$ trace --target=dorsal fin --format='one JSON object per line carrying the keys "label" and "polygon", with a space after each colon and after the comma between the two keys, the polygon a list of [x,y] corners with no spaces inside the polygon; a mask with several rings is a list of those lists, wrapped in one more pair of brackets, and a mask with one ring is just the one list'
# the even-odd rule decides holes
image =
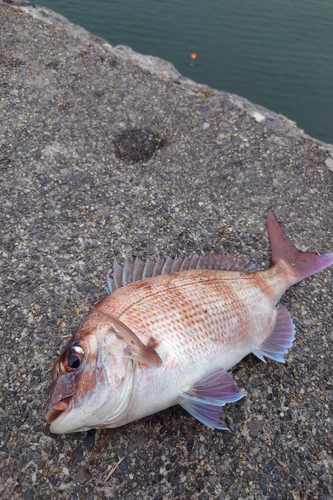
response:
{"label": "dorsal fin", "polygon": [[168,257],[166,260],[159,258],[154,262],[148,259],[145,263],[137,258],[132,263],[127,261],[122,267],[114,258],[112,273],[113,277],[107,276],[107,288],[109,293],[123,286],[133,282],[156,276],[197,269],[208,269],[234,271],[244,271],[250,273],[257,272],[260,268],[256,265],[243,258],[227,254],[210,254],[202,256],[194,255],[183,258],[176,257],[175,259]]}

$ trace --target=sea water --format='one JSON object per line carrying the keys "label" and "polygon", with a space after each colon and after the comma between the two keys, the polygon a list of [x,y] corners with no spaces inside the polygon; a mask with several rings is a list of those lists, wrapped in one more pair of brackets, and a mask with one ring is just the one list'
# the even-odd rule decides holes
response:
{"label": "sea water", "polygon": [[126,45],[143,54],[158,56],[173,63],[182,74],[214,88],[237,94],[288,117],[307,133],[325,142],[333,143],[333,0],[42,0],[43,5],[66,16],[71,21],[104,38],[112,45]]}

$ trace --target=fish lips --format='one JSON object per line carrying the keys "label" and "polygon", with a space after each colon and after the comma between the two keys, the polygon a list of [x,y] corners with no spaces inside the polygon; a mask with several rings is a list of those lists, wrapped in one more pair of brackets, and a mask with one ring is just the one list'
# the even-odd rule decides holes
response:
{"label": "fish lips", "polygon": [[67,374],[60,377],[54,382],[51,390],[51,394],[49,403],[46,410],[46,420],[50,423],[52,423],[59,419],[63,420],[68,413],[73,410],[74,406],[74,397],[76,393],[75,373]]}
{"label": "fish lips", "polygon": [[[74,394],[64,398],[56,402],[50,401],[46,410],[46,420],[52,424],[56,421],[60,422],[66,417],[69,412],[73,410],[74,405],[73,402],[73,398]],[[53,424],[52,427],[56,427]]]}

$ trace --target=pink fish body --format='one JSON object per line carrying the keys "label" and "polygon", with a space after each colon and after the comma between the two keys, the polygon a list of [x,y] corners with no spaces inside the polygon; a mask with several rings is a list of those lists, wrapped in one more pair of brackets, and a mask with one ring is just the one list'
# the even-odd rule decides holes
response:
{"label": "pink fish body", "polygon": [[51,424],[51,433],[66,433],[104,427],[117,427],[177,404],[181,405],[198,420],[212,428],[227,429],[222,408],[224,404],[236,401],[242,397],[235,380],[226,372],[251,352],[264,361],[265,357],[282,362],[293,341],[295,332],[291,317],[285,307],[277,304],[285,291],[292,285],[332,264],[333,254],[321,255],[298,251],[280,227],[272,212],[268,212],[267,222],[272,254],[272,266],[260,272],[246,260],[231,256],[213,255],[144,263],[138,260],[122,267],[115,263],[113,280],[108,280],[110,293],[89,313],[79,329],[54,365],[51,396],[47,411],[47,419]]}

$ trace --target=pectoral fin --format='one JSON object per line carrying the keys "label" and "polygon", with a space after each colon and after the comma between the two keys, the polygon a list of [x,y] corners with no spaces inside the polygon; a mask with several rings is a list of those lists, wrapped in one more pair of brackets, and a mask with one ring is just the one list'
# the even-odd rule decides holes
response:
{"label": "pectoral fin", "polygon": [[113,330],[116,335],[125,341],[133,355],[129,356],[150,366],[158,367],[162,365],[162,361],[159,355],[155,349],[146,346],[128,326],[120,320],[109,314],[97,307],[93,306],[89,306],[97,313],[105,317],[109,320],[110,326]]}
{"label": "pectoral fin", "polygon": [[134,355],[133,358],[146,364],[150,366],[158,367],[162,365],[162,361],[159,355],[155,349],[148,347],[142,343],[140,339],[135,335],[135,333],[122,322],[116,318],[110,317],[113,322],[113,326],[116,334],[120,336],[128,345]]}
{"label": "pectoral fin", "polygon": [[221,407],[226,403],[234,402],[243,397],[239,391],[236,383],[232,377],[222,368],[218,367],[209,372],[195,382],[190,389],[180,394],[181,398],[180,405],[193,416],[206,425],[211,428],[222,429],[227,429],[224,419],[224,413]]}

